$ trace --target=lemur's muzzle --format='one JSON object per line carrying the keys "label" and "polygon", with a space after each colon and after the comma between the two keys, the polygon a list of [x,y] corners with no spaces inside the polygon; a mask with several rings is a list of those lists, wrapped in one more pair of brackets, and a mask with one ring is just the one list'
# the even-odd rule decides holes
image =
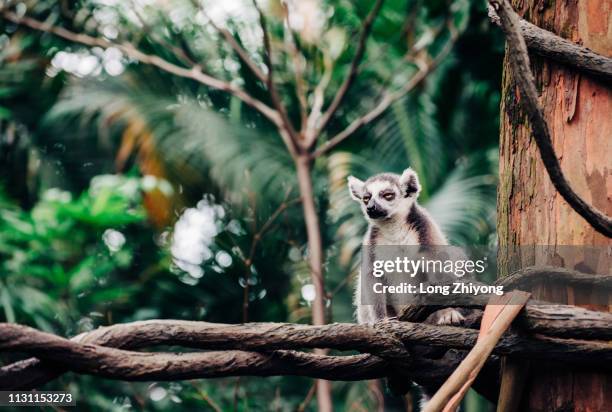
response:
{"label": "lemur's muzzle", "polygon": [[377,219],[385,217],[388,213],[373,201],[371,204],[367,206],[366,211],[368,216],[373,219]]}

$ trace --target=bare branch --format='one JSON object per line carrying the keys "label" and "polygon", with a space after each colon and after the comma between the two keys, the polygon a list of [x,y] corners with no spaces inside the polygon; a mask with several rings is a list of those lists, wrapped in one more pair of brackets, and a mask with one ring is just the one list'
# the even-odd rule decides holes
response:
{"label": "bare branch", "polygon": [[413,46],[415,41],[414,37],[416,33],[414,29],[418,14],[421,9],[422,5],[422,0],[418,0],[413,2],[407,2],[407,7],[405,20],[401,32],[401,37],[405,38],[407,47],[409,49]]}
{"label": "bare branch", "polygon": [[[197,326],[198,322],[170,321],[148,321],[130,325],[117,325],[111,328],[99,329],[92,334],[79,335],[72,340],[81,343],[91,350],[92,343],[114,347],[129,348],[138,348],[146,346],[182,341],[188,347],[198,346],[207,347],[215,346],[222,338],[224,325],[219,325],[201,323],[200,326],[212,326],[210,341],[197,343],[197,336],[188,337],[190,328]],[[67,370],[73,370],[56,364],[46,364],[36,359],[30,359],[0,368],[0,388],[28,388],[35,387],[55,378]],[[278,368],[279,374],[289,374],[292,367],[301,368],[305,365],[291,365],[292,360],[298,362],[311,362],[314,369],[321,368],[322,374],[305,374],[308,376],[332,379],[336,372],[326,373],[324,369],[348,366],[363,368],[364,380],[377,375],[368,376],[370,367],[380,371],[381,362],[372,363],[373,357],[364,356],[338,358],[296,353],[280,353],[284,359],[291,359],[284,373]],[[11,347],[41,339],[41,343],[35,347],[57,348],[57,342],[64,344],[63,339],[38,332],[33,336],[28,333],[34,329],[10,324],[0,324],[3,333],[0,339],[0,347],[7,349],[7,344]],[[214,361],[209,367],[199,367],[194,365],[192,371],[199,371],[199,377],[221,376],[215,371],[220,365],[215,359],[220,355],[232,362],[237,362],[236,366],[247,365],[255,372],[260,364],[265,363],[266,358],[260,359],[262,355],[246,352],[222,354],[214,352],[211,357],[204,357],[193,359],[200,362]],[[265,323],[262,326],[274,335],[282,334],[282,325],[269,324],[266,328]],[[242,344],[236,341],[233,344],[242,347],[249,347],[250,343]],[[222,328],[217,330],[221,334],[215,339],[217,325]],[[168,375],[167,379],[177,379],[182,377]],[[254,373],[237,373],[233,376],[244,374],[250,376]],[[129,332],[135,326],[135,336]],[[116,375],[117,378],[126,379],[129,377]],[[382,342],[390,340],[386,337],[382,336]],[[359,379],[360,373],[356,373],[355,379]],[[261,342],[255,343],[255,347],[260,346]],[[256,332],[252,337],[256,337],[260,332]],[[254,375],[263,376],[258,371]],[[341,379],[352,379],[346,376]],[[232,324],[224,326],[232,328]],[[296,329],[297,334],[303,333]],[[14,338],[18,335],[24,338]],[[277,339],[276,344],[281,343]],[[50,358],[51,362],[56,358]]]}
{"label": "bare branch", "polygon": [[249,55],[247,51],[241,46],[235,38],[228,30],[217,25],[211,17],[206,12],[200,1],[196,0],[191,0],[194,7],[198,9],[203,14],[214,29],[220,34],[221,34],[230,47],[234,50],[242,62],[247,65],[247,66],[256,77],[264,83],[267,83],[267,77]]}
{"label": "bare branch", "polygon": [[264,60],[266,65],[268,69],[268,79],[272,78],[272,69],[273,67],[271,59],[271,45],[266,21],[265,16],[263,12],[257,3],[257,0],[252,0],[253,7],[255,8],[258,14],[259,18],[260,27],[262,30],[263,41],[264,51]]}
{"label": "bare branch", "polygon": [[269,229],[277,218],[287,209],[293,205],[301,202],[301,198],[291,199],[293,200],[287,200],[288,195],[290,194],[290,189],[286,194],[285,199],[273,213],[269,217],[259,230],[254,234],[248,256],[243,261],[246,268],[245,277],[245,281],[243,293],[243,315],[242,322],[248,322],[249,297],[250,285],[249,281],[256,250],[263,236]]}
{"label": "bare branch", "polygon": [[333,63],[330,58],[324,57],[324,71],[322,76],[313,93],[313,102],[310,113],[307,118],[304,133],[305,140],[304,145],[305,147],[310,148],[316,141],[317,137],[317,121],[321,115],[321,111],[324,103],[325,91],[332,77]]}
{"label": "bare branch", "polygon": [[372,9],[364,21],[362,25],[361,31],[356,51],[350,66],[348,74],[328,108],[316,124],[317,130],[312,136],[307,144],[311,145],[326,126],[337,110],[342,102],[346,94],[357,76],[359,65],[365,53],[368,38],[371,32],[372,26],[382,7],[384,0],[377,0]]}
{"label": "bare branch", "polygon": [[509,61],[513,70],[513,75],[521,93],[521,100],[530,120],[532,134],[540,153],[541,158],[553,185],[568,204],[590,224],[597,231],[608,237],[612,237],[612,218],[599,211],[576,194],[565,177],[562,170],[553,146],[550,131],[538,102],[538,95],[535,85],[535,81],[531,72],[527,47],[521,33],[519,18],[507,1],[497,0],[488,0],[495,9],[500,19],[501,25],[507,39]]}
{"label": "bare branch", "polygon": [[517,323],[518,326],[534,334],[542,334],[554,337],[584,339],[596,339],[606,341],[612,341],[612,314],[608,312],[594,311],[572,306],[558,305],[534,304],[527,307],[525,313],[520,316]]}
{"label": "bare branch", "polygon": [[306,95],[306,88],[301,67],[302,65],[301,58],[303,58],[298,49],[293,32],[290,27],[289,22],[289,8],[287,2],[282,2],[282,6],[284,11],[285,29],[289,52],[292,58],[294,69],[296,87],[296,95],[298,99],[301,119],[301,133],[303,133],[306,127],[308,118],[307,107],[308,107]]}
{"label": "bare branch", "polygon": [[142,63],[150,65],[177,76],[194,80],[209,87],[230,93],[258,111],[276,125],[280,126],[281,122],[278,112],[252,96],[240,88],[228,82],[213,77],[203,72],[200,66],[194,66],[190,68],[185,68],[172,63],[155,55],[147,54],[139,50],[133,45],[129,43],[114,43],[103,38],[99,38],[80,33],[76,33],[61,27],[56,26],[28,17],[21,17],[5,9],[1,15],[6,19],[12,22],[38,31],[50,33],[67,40],[87,46],[104,48],[115,47],[129,57]]}
{"label": "bare branch", "polygon": [[[283,201],[275,211],[264,224],[261,228],[256,235],[256,241],[259,241],[266,232],[274,222],[274,220],[278,218],[286,209],[296,204],[301,202],[301,198],[295,198],[295,199]],[[251,261],[255,252],[251,252]],[[256,242],[255,245],[256,248]]]}
{"label": "bare branch", "polygon": [[304,412],[315,394],[316,390],[316,386],[314,383],[309,389],[305,398],[300,404],[297,409],[297,412]]}
{"label": "bare branch", "polygon": [[[2,350],[36,353],[37,357],[73,372],[129,381],[174,380],[236,376],[263,376],[284,375],[307,376],[335,380],[353,380],[370,379],[382,376],[387,365],[385,361],[373,355],[360,355],[340,357],[334,356],[325,356],[293,351],[278,351],[263,353],[239,351],[222,351],[179,353],[147,352],[135,352],[89,344],[81,344],[24,326],[12,324],[1,324],[3,334],[0,338],[0,346]],[[14,381],[8,385],[16,385]]]}
{"label": "bare branch", "polygon": [[[298,151],[298,147],[296,141],[295,132],[280,98],[273,83],[271,69],[272,66],[269,57],[269,44],[268,35],[264,25],[261,30],[264,30],[264,49],[265,47],[264,57],[268,71],[267,75],[262,71],[249,55],[247,51],[241,46],[233,35],[226,29],[218,26],[213,19],[209,17],[199,0],[191,0],[194,7],[201,11],[216,31],[221,34],[224,39],[236,53],[240,59],[251,71],[257,78],[265,84],[270,94],[270,98],[275,108],[279,118],[279,122],[275,123],[278,129],[282,139],[291,155],[295,157]],[[260,22],[264,15],[254,1],[254,5],[260,15]]]}
{"label": "bare branch", "polygon": [[[563,38],[551,32],[541,28],[523,19],[519,19],[519,26],[526,44],[530,52],[540,56],[571,67],[596,79],[598,79],[608,84],[612,84],[612,58],[598,54],[588,49]],[[500,19],[493,7],[489,5],[489,14],[493,22],[500,25]]]}
{"label": "bare branch", "polygon": [[196,63],[183,49],[172,44],[164,39],[160,37],[155,35],[152,27],[147,23],[145,18],[140,13],[138,10],[138,7],[134,0],[130,0],[131,9],[139,22],[142,26],[144,33],[148,35],[155,41],[165,48],[171,51],[176,58],[187,64],[195,65]]}
{"label": "bare branch", "polygon": [[[266,352],[280,350],[309,349],[325,347],[340,350],[357,350],[390,359],[397,365],[422,361],[406,353],[406,345],[425,345],[444,348],[467,349],[473,346],[479,334],[476,330],[401,322],[387,322],[374,325],[337,324],[318,326],[272,323],[253,323],[238,325],[230,325],[174,320],[151,320],[103,327],[72,338],[72,343],[88,347],[95,345],[125,349],[136,349],[161,345],[217,350],[240,350]],[[53,351],[55,339],[63,339],[46,334],[39,340],[41,332],[15,324],[0,324],[0,350],[21,350],[48,361],[58,361],[61,365],[44,363],[37,359],[29,359],[0,368],[0,388],[21,388],[37,386],[55,378],[70,367],[57,358],[44,356],[45,351]],[[594,312],[570,306],[529,306],[520,318],[519,325],[529,332],[555,334],[569,338],[587,336],[592,339],[609,339],[612,329],[612,314]],[[550,338],[539,335],[535,337],[506,334],[495,348],[496,353],[532,358],[582,362],[586,364],[599,364],[612,357],[612,348],[605,342]],[[207,372],[191,370],[201,377],[210,377],[217,373],[211,370],[220,365],[213,362]],[[255,367],[248,372],[241,368],[235,369],[235,375],[254,373]],[[197,358],[202,369],[209,358]],[[420,374],[419,370],[413,365],[411,373]],[[239,359],[248,358],[247,354],[241,352]],[[475,326],[479,320],[475,318],[470,321]],[[291,374],[289,368],[282,374]],[[333,379],[332,372],[326,378]]]}
{"label": "bare branch", "polygon": [[284,106],[281,98],[274,82],[273,71],[272,52],[269,34],[265,15],[257,3],[257,0],[252,0],[253,6],[258,11],[260,25],[263,34],[264,54],[264,60],[268,70],[267,79],[267,85],[273,105],[280,114],[286,132],[290,137],[297,150],[300,146],[298,144],[298,137],[296,132]]}
{"label": "bare branch", "polygon": [[190,382],[202,400],[208,404],[215,412],[222,412],[222,410],[213,399],[212,399],[203,391],[201,389],[198,384],[194,381]]}
{"label": "bare branch", "polygon": [[389,107],[392,104],[403,97],[424,81],[431,72],[433,72],[450,52],[457,37],[457,33],[450,25],[450,39],[445,45],[442,51],[431,61],[423,64],[421,68],[417,71],[403,87],[393,92],[386,92],[375,107],[370,111],[352,122],[348,126],[317,149],[311,154],[312,158],[316,158],[328,152],[346,139],[353,135],[356,131],[380,117]]}
{"label": "bare branch", "polygon": [[596,274],[584,273],[574,270],[561,267],[545,266],[531,266],[515,272],[498,280],[495,284],[504,286],[507,290],[516,288],[524,290],[539,283],[555,281],[560,284],[569,285],[587,285],[599,288],[612,288],[612,276],[604,274]]}

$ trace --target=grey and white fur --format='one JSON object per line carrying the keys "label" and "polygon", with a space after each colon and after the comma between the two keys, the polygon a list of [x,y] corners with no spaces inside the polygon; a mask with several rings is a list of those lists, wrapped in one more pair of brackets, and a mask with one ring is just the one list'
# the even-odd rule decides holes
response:
{"label": "grey and white fur", "polygon": [[[352,176],[348,176],[348,184],[351,197],[359,203],[369,226],[363,241],[363,246],[388,245],[434,246],[448,245],[448,241],[437,224],[425,209],[416,202],[421,189],[417,174],[410,168],[406,168],[401,175],[386,173],[379,174],[369,178],[364,182]],[[400,312],[402,307],[395,307],[384,304],[368,305],[360,305],[361,289],[361,279],[358,279],[355,294],[355,304],[357,308],[357,319],[359,323],[371,324],[381,320],[395,318]],[[461,313],[454,309],[450,308],[437,311],[432,321],[438,324],[456,324],[463,320]]]}
{"label": "grey and white fur", "polygon": [[[369,225],[363,240],[363,246],[390,245],[433,246],[449,245],[447,239],[437,224],[426,210],[416,202],[421,189],[417,174],[410,168],[406,168],[401,175],[384,173],[370,177],[364,182],[352,176],[348,176],[348,185],[351,197],[358,202]],[[402,307],[389,305],[384,301],[371,305],[361,305],[361,272],[356,287],[354,300],[358,322],[362,324],[372,324],[379,321],[394,319],[401,311]],[[427,322],[437,324],[459,324],[465,317],[453,307],[437,311],[428,318]],[[429,393],[425,393],[422,400],[427,402]],[[396,383],[389,380],[391,390]]]}

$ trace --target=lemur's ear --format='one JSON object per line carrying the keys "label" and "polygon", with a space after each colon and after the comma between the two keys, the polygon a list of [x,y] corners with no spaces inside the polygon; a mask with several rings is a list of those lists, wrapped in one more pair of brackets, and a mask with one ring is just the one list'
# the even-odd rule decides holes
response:
{"label": "lemur's ear", "polygon": [[401,192],[404,197],[409,197],[413,196],[417,198],[420,192],[421,188],[418,178],[415,172],[410,168],[406,168],[403,172],[399,180],[400,188]]}
{"label": "lemur's ear", "polygon": [[357,201],[361,201],[361,200],[363,196],[364,186],[364,182],[352,176],[348,176],[348,183],[349,191],[351,195],[352,198]]}

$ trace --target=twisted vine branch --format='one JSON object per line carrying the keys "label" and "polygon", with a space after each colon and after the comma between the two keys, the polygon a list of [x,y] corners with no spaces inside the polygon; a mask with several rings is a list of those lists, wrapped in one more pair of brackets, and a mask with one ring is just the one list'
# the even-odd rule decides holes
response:
{"label": "twisted vine branch", "polygon": [[[563,64],[588,75],[605,83],[612,84],[612,58],[607,56],[600,55],[585,47],[578,45],[555,34],[539,27],[523,19],[519,19],[519,25],[520,31],[530,52],[537,55],[557,62]],[[497,25],[501,25],[500,19],[494,7],[489,6],[489,15],[492,21]]]}
{"label": "twisted vine branch", "polygon": [[539,150],[542,161],[554,187],[570,206],[575,211],[579,214],[597,231],[610,238],[612,237],[612,219],[588,203],[577,194],[570,185],[563,173],[552,143],[550,130],[538,101],[538,96],[533,75],[530,68],[530,63],[526,44],[521,31],[520,19],[507,0],[489,0],[489,4],[494,8],[498,16],[502,29],[506,35],[508,50],[508,57],[512,70],[513,76],[521,93],[522,104],[529,117],[533,137]]}
{"label": "twisted vine branch", "polygon": [[[0,324],[0,351],[25,352],[35,357],[0,368],[0,387],[13,389],[35,387],[54,379],[66,371],[71,371],[122,380],[169,380],[248,375],[252,376],[295,375],[334,380],[359,380],[385,376],[391,369],[414,380],[440,378],[450,373],[455,362],[413,358],[406,348],[417,345],[462,350],[469,349],[475,344],[478,332],[473,329],[402,322],[385,322],[374,325],[336,324],[318,326],[274,323],[254,323],[230,325],[174,320],[153,320],[103,327],[70,340],[16,324]],[[510,333],[505,335],[494,349],[495,354],[578,363],[584,366],[601,367],[612,364],[612,346],[607,342],[579,339],[563,339],[539,335],[529,336]],[[585,316],[585,310],[568,306],[554,312],[564,314],[564,321],[578,325],[577,331],[587,329],[594,324],[605,333],[594,338],[609,337],[612,330],[612,314],[602,313],[603,318]],[[533,307],[521,316],[529,320],[522,323],[528,332],[531,325],[544,325],[549,329],[561,331],[567,338],[584,336],[558,324],[562,315],[552,320]],[[215,351],[182,353],[135,352],[131,350],[167,345]],[[362,355],[330,356],[295,351],[315,348],[360,351]],[[430,370],[424,371],[419,366],[428,361]]]}

